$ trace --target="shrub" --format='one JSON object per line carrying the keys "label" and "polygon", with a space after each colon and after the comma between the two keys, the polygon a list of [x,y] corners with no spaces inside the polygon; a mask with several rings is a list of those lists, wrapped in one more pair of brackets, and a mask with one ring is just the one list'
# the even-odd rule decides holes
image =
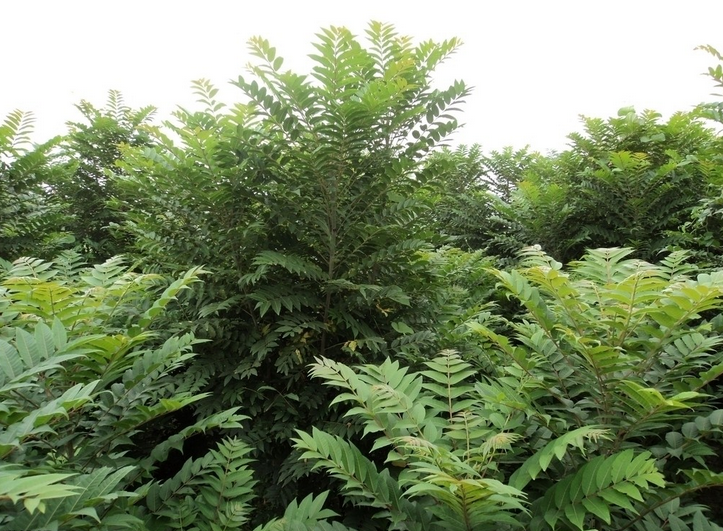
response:
{"label": "shrub", "polygon": [[[195,521],[195,529],[215,529],[218,523],[234,529],[245,519],[252,481],[246,467],[248,448],[237,440],[225,439],[204,457],[188,460],[180,471],[167,470],[168,480],[153,480],[173,449],[182,450],[184,440],[197,433],[216,428],[240,427],[241,416],[231,409],[183,427],[162,420],[207,396],[200,391],[205,381],[183,373],[198,341],[190,333],[173,335],[152,328],[155,320],[182,290],[197,282],[204,270],[193,268],[164,288],[162,276],[132,274],[118,256],[93,267],[84,267],[76,254],[66,253],[52,263],[26,257],[6,266],[0,278],[0,488],[0,519],[3,529],[156,529],[185,528]],[[153,431],[165,427],[161,437]]]}

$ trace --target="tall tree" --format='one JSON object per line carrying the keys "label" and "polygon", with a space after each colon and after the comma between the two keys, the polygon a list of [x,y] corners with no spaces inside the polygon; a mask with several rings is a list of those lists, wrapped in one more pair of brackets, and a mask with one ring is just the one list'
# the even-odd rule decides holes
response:
{"label": "tall tree", "polygon": [[248,45],[257,62],[249,66],[249,74],[233,82],[249,101],[228,109],[216,99],[217,89],[204,80],[194,84],[205,110],[198,112],[179,110],[168,134],[155,128],[153,149],[126,148],[117,181],[135,205],[126,222],[148,265],[176,270],[202,262],[216,274],[197,296],[198,313],[178,317],[195,320],[197,332],[211,338],[201,370],[210,372],[224,385],[210,406],[244,404],[256,418],[248,435],[266,455],[267,473],[279,474],[278,460],[289,454],[285,444],[295,427],[331,418],[323,406],[324,386],[309,383],[303,368],[319,352],[335,358],[362,359],[390,353],[390,341],[400,336],[399,316],[408,312],[412,297],[403,279],[427,275],[420,251],[428,246],[419,214],[428,206],[415,196],[428,174],[421,171],[424,156],[458,126],[451,113],[469,90],[460,80],[442,91],[431,86],[433,70],[457,49],[459,40],[414,44],[388,24],[370,23],[365,44],[343,27],[320,31],[309,76],[282,70],[283,60],[266,40],[254,37]]}
{"label": "tall tree", "polygon": [[[706,174],[708,185],[706,192],[691,213],[689,221],[683,224],[674,234],[677,245],[693,251],[696,261],[702,266],[717,268],[723,265],[723,201],[723,138],[718,134],[716,141],[705,158],[701,160],[701,168]],[[716,100],[702,103],[694,110],[695,115],[719,124],[723,122],[723,94],[715,92]],[[714,48],[710,46],[699,47],[714,57],[719,62],[714,66],[709,67],[707,73],[718,90],[723,86],[723,56]]]}

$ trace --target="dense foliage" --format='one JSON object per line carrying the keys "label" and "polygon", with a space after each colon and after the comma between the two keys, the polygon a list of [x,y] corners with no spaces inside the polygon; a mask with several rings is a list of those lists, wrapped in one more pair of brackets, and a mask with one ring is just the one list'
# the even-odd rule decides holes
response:
{"label": "dense foliage", "polygon": [[32,145],[30,141],[34,119],[33,114],[15,111],[7,116],[0,127],[0,249],[2,258],[13,258],[27,254],[42,256],[53,253],[72,240],[72,235],[66,232],[66,226],[70,219],[64,213],[64,204],[51,194],[45,185],[50,181],[58,179],[66,170],[53,162],[52,148],[60,141],[57,137],[41,145]]}
{"label": "dense foliage", "polygon": [[389,519],[392,529],[402,521],[408,529],[498,529],[522,526],[532,529],[561,528],[590,529],[664,529],[665,521],[706,522],[701,506],[680,504],[680,499],[699,489],[723,485],[723,475],[699,469],[720,447],[723,410],[717,409],[714,382],[723,372],[723,355],[717,351],[721,323],[699,319],[702,313],[723,305],[723,274],[691,276],[679,252],[659,266],[625,258],[630,249],[593,250],[568,273],[540,250],[528,249],[521,269],[495,272],[507,292],[527,308],[526,320],[509,324],[510,334],[494,333],[495,322],[469,322],[470,333],[487,345],[475,362],[485,368],[482,375],[453,351],[444,351],[416,374],[392,361],[360,367],[359,371],[320,357],[310,373],[342,391],[334,402],[352,402],[347,415],[362,420],[365,433],[376,437],[372,450],[389,449],[382,472],[350,442],[317,429],[294,440],[304,457],[343,480],[343,491],[356,503],[379,508],[378,516]]}
{"label": "dense foliage", "polygon": [[64,154],[68,158],[71,172],[52,182],[54,192],[68,207],[68,211],[74,219],[68,230],[72,231],[79,248],[89,260],[102,261],[115,255],[127,252],[130,243],[113,228],[123,220],[121,213],[125,208],[114,180],[109,177],[120,155],[120,146],[146,146],[150,144],[150,135],[141,127],[150,122],[155,110],[152,106],[134,110],[124,104],[122,95],[116,91],[110,91],[106,106],[99,110],[86,100],[76,106],[84,118],[83,122],[68,123],[69,129],[63,147]]}
{"label": "dense foliage", "polygon": [[[201,107],[176,110],[172,122],[153,123],[154,107],[131,110],[114,90],[103,108],[82,101],[66,135],[38,147],[29,141],[33,116],[16,110],[0,126],[0,518],[3,529],[358,530],[717,530],[722,521],[719,506],[707,507],[723,491],[723,405],[721,398],[723,310],[723,144],[709,124],[723,121],[718,101],[669,118],[625,108],[610,119],[586,118],[565,151],[544,155],[524,148],[485,153],[480,146],[447,147],[468,89],[460,80],[445,88],[434,87],[434,70],[460,47],[459,40],[413,42],[389,25],[372,22],[362,39],[337,26],[317,34],[308,75],[289,72],[269,42],[259,37],[248,42],[254,61],[234,83],[243,101],[231,107],[218,101],[218,89],[204,79],[193,83]],[[723,87],[723,65],[708,72]]]}
{"label": "dense foliage", "polygon": [[699,119],[699,112],[676,114],[662,124],[660,114],[650,111],[638,114],[632,108],[620,109],[618,117],[607,120],[584,118],[584,133],[571,133],[569,150],[545,156],[523,150],[485,155],[478,149],[461,148],[438,155],[433,163],[451,166],[443,195],[438,202],[440,229],[470,248],[482,249],[508,259],[513,258],[521,246],[539,244],[559,260],[566,262],[580,258],[587,247],[631,246],[640,258],[657,261],[666,250],[678,246],[698,250],[702,258],[717,264],[715,255],[719,247],[711,234],[705,242],[699,242],[700,229],[714,220],[701,210],[701,201],[715,201],[723,184],[719,161],[721,149],[720,138]]}
{"label": "dense foliage", "polygon": [[159,128],[149,128],[155,147],[125,147],[116,182],[132,205],[125,228],[135,240],[140,259],[168,272],[201,263],[214,272],[183,319],[193,320],[197,335],[215,340],[199,361],[220,393],[207,406],[239,405],[256,418],[245,435],[264,456],[259,462],[267,474],[289,473],[280,463],[288,456],[288,441],[295,427],[331,420],[322,405],[328,392],[306,378],[306,364],[319,354],[346,359],[360,359],[392,353],[395,340],[410,327],[398,324],[402,314],[423,314],[410,308],[417,291],[428,289],[416,277],[425,276],[426,260],[418,253],[429,248],[430,237],[418,220],[426,205],[417,192],[424,184],[418,175],[423,154],[457,124],[447,113],[468,90],[461,81],[442,91],[430,88],[431,73],[459,45],[455,39],[438,44],[429,41],[416,46],[383,24],[369,25],[367,49],[343,27],[324,30],[316,44],[315,65],[309,78],[281,70],[283,61],[265,39],[252,39],[249,50],[259,61],[249,66],[252,79],[241,77],[235,82],[250,102],[228,110],[214,99],[218,90],[203,80],[194,84],[204,108],[198,112],[178,110],[170,135]]}
{"label": "dense foliage", "polygon": [[[140,528],[145,521],[151,529],[169,529],[180,517],[186,526],[201,514],[207,521],[244,520],[244,502],[250,498],[250,471],[246,468],[248,447],[236,439],[226,439],[201,459],[188,461],[179,472],[162,482],[153,478],[173,449],[182,449],[184,441],[196,433],[217,427],[236,428],[243,417],[229,409],[177,430],[168,425],[168,439],[151,441],[145,428],[203,398],[204,382],[178,374],[193,355],[191,348],[197,343],[192,334],[168,336],[150,330],[153,323],[180,291],[197,282],[202,270],[194,268],[166,287],[158,275],[130,273],[120,257],[92,267],[84,267],[77,254],[65,253],[53,262],[22,258],[2,273],[0,285],[0,394],[2,398],[0,443],[2,523],[4,529],[105,529]],[[199,525],[198,529],[210,529],[209,523]],[[224,490],[234,489],[233,500]]]}

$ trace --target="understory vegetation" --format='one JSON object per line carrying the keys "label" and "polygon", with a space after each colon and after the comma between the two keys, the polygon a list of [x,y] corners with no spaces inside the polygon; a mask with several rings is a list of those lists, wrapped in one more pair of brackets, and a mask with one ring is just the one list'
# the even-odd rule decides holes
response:
{"label": "understory vegetation", "polygon": [[[542,155],[527,148],[486,152],[479,146],[449,147],[469,88],[462,80],[440,88],[432,83],[436,67],[452,58],[460,40],[418,42],[374,21],[361,38],[338,26],[321,30],[311,48],[312,69],[303,75],[286,70],[271,43],[259,37],[248,41],[253,61],[234,82],[240,103],[226,106],[209,80],[192,82],[200,104],[158,124],[153,107],[131,109],[114,90],[102,108],[84,100],[65,134],[41,145],[31,143],[33,114],[15,110],[0,125],[0,527],[9,530],[399,530],[558,530],[713,531],[723,529],[723,302],[723,102],[714,100],[664,119],[659,113],[625,108],[612,118],[585,118],[564,151]],[[705,45],[714,63],[707,74],[723,88],[723,55]]]}

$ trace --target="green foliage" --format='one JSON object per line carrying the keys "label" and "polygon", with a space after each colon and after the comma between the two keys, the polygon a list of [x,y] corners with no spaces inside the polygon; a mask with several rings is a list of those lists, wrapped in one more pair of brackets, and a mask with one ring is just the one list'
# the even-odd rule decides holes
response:
{"label": "green foliage", "polygon": [[[157,270],[178,271],[202,262],[215,276],[194,294],[193,308],[175,317],[180,321],[193,321],[195,333],[214,342],[202,349],[202,368],[222,390],[206,403],[209,411],[241,404],[255,419],[249,439],[266,456],[258,461],[261,475],[278,474],[294,429],[327,418],[324,388],[307,380],[303,366],[317,354],[346,359],[364,359],[392,352],[415,319],[413,303],[435,289],[416,278],[428,278],[426,257],[434,236],[420,219],[428,204],[417,192],[426,185],[421,158],[458,126],[452,114],[469,89],[459,81],[442,90],[431,87],[434,69],[457,50],[459,40],[414,43],[386,24],[370,23],[364,42],[342,27],[321,30],[314,45],[313,66],[308,76],[282,70],[283,60],[266,40],[254,37],[248,44],[255,61],[234,83],[249,102],[229,109],[217,100],[217,89],[204,79],[193,83],[203,111],[178,110],[175,123],[164,124],[170,133],[149,126],[153,147],[124,148],[116,183],[133,204],[124,227],[136,241],[140,259]],[[428,337],[406,338],[406,350],[428,347]],[[275,503],[281,494],[272,492],[267,503]]]}
{"label": "green foliage", "polygon": [[584,465],[573,475],[567,477],[548,490],[541,501],[540,510],[546,522],[554,529],[558,521],[565,519],[578,529],[584,529],[586,516],[592,515],[609,525],[612,523],[611,509],[620,508],[635,513],[632,501],[645,502],[640,490],[651,490],[651,486],[665,487],[665,479],[656,467],[655,462],[646,451],[635,456],[633,449],[629,449],[610,456],[599,456]]}
{"label": "green foliage", "polygon": [[59,141],[59,137],[39,146],[33,146],[30,141],[33,128],[34,118],[32,114],[17,110],[10,113],[0,126],[0,258],[10,260],[32,253],[36,255],[51,255],[59,249],[73,242],[73,238],[65,231],[70,219],[64,211],[64,205],[53,199],[44,185],[50,180],[64,178],[67,173],[58,165],[53,163],[54,158],[52,151]]}
{"label": "green foliage", "polygon": [[[723,57],[717,49],[709,45],[703,45],[696,48],[699,50],[705,51],[715,59],[719,64],[709,67],[706,74],[714,83],[717,90],[723,87]],[[707,102],[699,105],[696,111],[704,118],[718,122],[723,122],[723,102]],[[713,96],[721,97],[723,94],[718,93],[714,93]]]}
{"label": "green foliage", "polygon": [[281,519],[275,519],[262,526],[257,527],[254,531],[285,531],[289,530],[308,531],[354,531],[353,529],[343,525],[338,522],[327,522],[326,519],[337,515],[328,509],[322,509],[328,494],[328,490],[315,497],[310,494],[299,503],[295,500],[287,507],[283,516]]}
{"label": "green foliage", "polygon": [[[32,116],[15,110],[0,127],[0,526],[4,529],[273,530],[553,530],[719,531],[711,510],[722,487],[723,410],[721,404],[723,305],[721,140],[702,120],[723,122],[720,102],[662,120],[660,114],[624,109],[608,120],[584,118],[584,133],[570,135],[570,149],[544,156],[526,149],[484,153],[479,146],[444,149],[468,89],[460,80],[441,90],[433,87],[434,70],[460,46],[459,40],[413,42],[389,25],[372,22],[361,39],[340,26],[322,29],[313,44],[312,69],[304,75],[282,69],[284,61],[266,39],[252,38],[249,71],[232,82],[246,102],[228,108],[208,80],[193,82],[201,110],[178,109],[173,122],[152,126],[153,107],[132,110],[114,90],[103,109],[81,101],[82,122],[71,123],[67,138],[31,146]],[[145,274],[132,273],[120,251],[129,252]],[[723,66],[707,71],[718,87],[723,86]],[[214,274],[203,284],[201,263]]]}
{"label": "green foliage", "polygon": [[253,499],[253,486],[256,482],[252,478],[252,471],[246,466],[251,462],[246,456],[252,449],[238,439],[226,439],[200,459],[189,459],[175,476],[165,482],[152,485],[147,494],[148,507],[164,524],[157,529],[193,529],[215,531],[234,529],[244,529],[243,524],[247,521],[250,510],[249,502]]}
{"label": "green foliage", "polygon": [[512,194],[531,166],[539,167],[544,161],[543,157],[526,149],[516,150],[509,148],[484,155],[479,145],[469,148],[462,146],[453,151],[446,149],[431,156],[426,171],[435,176],[433,181],[437,186],[434,196],[434,206],[429,215],[436,230],[450,238],[454,245],[468,249],[482,249],[489,254],[503,257],[514,256],[518,249],[518,243],[513,239],[510,247],[511,226],[499,213],[510,200]]}
{"label": "green foliage", "polygon": [[[176,478],[163,483],[153,482],[153,474],[167,459],[172,448],[182,449],[185,438],[210,429],[239,427],[243,418],[233,410],[202,420],[160,442],[152,431],[175,413],[204,398],[203,382],[183,373],[192,356],[191,347],[199,342],[190,334],[171,335],[150,329],[161,313],[205,271],[196,267],[165,287],[161,276],[131,274],[121,258],[114,258],[92,268],[84,266],[76,254],[66,253],[51,263],[29,258],[18,259],[0,276],[0,439],[2,524],[4,529],[146,529],[167,528],[175,518],[144,500]],[[218,521],[228,528],[237,527],[247,509],[252,483],[244,456],[250,448],[228,439],[203,459],[198,476],[185,487],[184,496],[197,496],[192,513],[201,513],[196,529],[214,529]],[[179,474],[197,463],[191,459]]]}
{"label": "green foliage", "polygon": [[[701,267],[716,268],[722,266],[721,259],[723,244],[720,238],[721,229],[723,225],[723,197],[721,193],[723,178],[721,171],[723,167],[723,151],[718,136],[716,143],[705,158],[700,161],[700,165],[706,176],[708,187],[705,194],[693,209],[690,218],[673,236],[677,245],[692,251],[695,260]],[[695,111],[695,115],[717,122],[723,122],[722,114],[723,104],[719,101],[700,104]],[[719,64],[708,69],[708,75],[714,82],[717,89],[723,82],[723,65]],[[713,47],[707,46],[699,47],[710,53],[716,60],[721,61],[721,56]],[[713,94],[719,98],[722,94]]]}
{"label": "green foliage", "polygon": [[721,486],[721,474],[708,469],[708,459],[720,448],[722,415],[716,404],[716,380],[723,371],[717,313],[723,305],[723,276],[720,272],[691,276],[696,270],[685,263],[685,252],[674,253],[656,266],[629,258],[631,249],[602,249],[591,251],[567,273],[559,263],[535,248],[524,252],[522,269],[495,272],[503,288],[526,309],[525,318],[509,322],[510,337],[495,330],[494,320],[469,320],[470,342],[481,342],[488,372],[485,376],[453,351],[446,351],[415,373],[393,361],[353,368],[328,359],[317,359],[310,374],[341,391],[332,404],[350,404],[344,416],[361,425],[362,433],[374,440],[368,455],[342,436],[314,429],[293,439],[302,456],[337,479],[350,504],[373,507],[391,530],[402,521],[416,529],[475,529],[524,527],[533,530],[560,529],[720,529],[706,516],[705,508],[690,501],[695,492]]}
{"label": "green foliage", "polygon": [[85,122],[69,122],[69,131],[63,144],[64,155],[70,160],[67,175],[51,181],[54,195],[67,205],[67,211],[73,215],[73,222],[69,227],[80,250],[90,261],[101,261],[128,250],[130,242],[123,240],[122,236],[111,231],[112,227],[120,222],[122,218],[116,209],[128,208],[120,202],[119,193],[113,180],[108,178],[107,172],[116,170],[115,163],[120,157],[120,146],[145,146],[150,144],[150,136],[142,129],[153,117],[155,109],[151,106],[135,110],[125,105],[122,95],[117,91],[110,91],[106,106],[100,109],[85,100],[76,106],[81,113]]}
{"label": "green foliage", "polygon": [[639,114],[629,108],[620,109],[618,116],[607,120],[584,118],[585,133],[570,134],[571,148],[544,161],[535,161],[529,165],[510,202],[498,208],[498,215],[506,221],[511,233],[521,245],[539,244],[549,253],[564,262],[580,258],[585,248],[596,247],[627,246],[634,248],[637,256],[647,260],[657,260],[661,252],[686,240],[680,234],[695,217],[694,209],[701,199],[711,193],[710,185],[720,185],[720,180],[713,168],[719,142],[711,130],[706,128],[695,113],[677,113],[664,123],[660,122],[660,114],[650,111]]}
{"label": "green foliage", "polygon": [[54,474],[50,473],[27,476],[25,471],[19,468],[15,468],[11,465],[3,465],[0,473],[0,477],[3,481],[0,493],[0,499],[15,504],[21,500],[25,509],[31,513],[40,508],[45,508],[44,500],[74,496],[76,490],[73,485],[57,483],[73,476],[70,474]]}
{"label": "green foliage", "polygon": [[[490,365],[496,367],[496,378],[530,388],[533,409],[545,413],[538,425],[526,429],[535,452],[511,478],[511,484],[527,491],[533,500],[533,529],[559,526],[558,520],[578,529],[607,524],[611,529],[640,524],[638,513],[663,529],[667,524],[655,517],[656,499],[686,495],[696,490],[718,484],[713,475],[694,486],[685,480],[684,471],[707,465],[701,456],[713,454],[720,444],[719,431],[707,431],[704,436],[692,428],[708,415],[718,418],[715,381],[723,369],[717,319],[710,320],[723,305],[723,277],[720,272],[690,276],[696,269],[686,264],[684,252],[673,253],[656,266],[629,258],[631,249],[601,249],[590,251],[566,273],[559,263],[535,248],[524,252],[524,269],[496,272],[503,288],[526,308],[526,319],[509,324],[514,331],[514,341],[479,324],[471,327],[480,338],[490,342]],[[690,452],[683,454],[681,429],[691,436]],[[696,519],[708,522],[701,512]]]}
{"label": "green foliage", "polygon": [[375,434],[372,452],[387,447],[386,467],[381,470],[352,444],[339,437],[314,429],[311,434],[299,432],[295,447],[303,452],[300,459],[313,459],[316,468],[323,468],[342,482],[342,489],[351,502],[377,508],[377,517],[387,519],[392,529],[402,523],[410,529],[493,529],[502,524],[517,525],[515,514],[525,511],[520,491],[494,478],[496,470],[492,462],[494,456],[508,449],[517,437],[505,431],[505,426],[495,426],[492,417],[495,406],[479,401],[480,391],[464,381],[476,373],[453,351],[444,351],[441,356],[426,364],[429,370],[414,374],[389,359],[379,366],[364,365],[356,372],[344,365],[327,359],[319,359],[312,367],[311,374],[342,390],[332,403],[350,402],[352,406],[344,416],[362,420],[364,434]]}

